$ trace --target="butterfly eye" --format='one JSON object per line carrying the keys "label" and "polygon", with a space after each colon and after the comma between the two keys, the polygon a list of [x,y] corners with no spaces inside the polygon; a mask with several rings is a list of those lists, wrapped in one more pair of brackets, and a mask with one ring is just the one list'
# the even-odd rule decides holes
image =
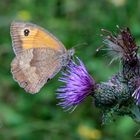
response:
{"label": "butterfly eye", "polygon": [[28,36],[30,32],[29,29],[25,29],[24,32],[24,36]]}

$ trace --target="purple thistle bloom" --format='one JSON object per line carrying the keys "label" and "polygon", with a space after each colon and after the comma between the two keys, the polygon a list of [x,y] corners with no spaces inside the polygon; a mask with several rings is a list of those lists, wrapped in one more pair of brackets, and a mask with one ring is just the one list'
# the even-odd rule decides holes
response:
{"label": "purple thistle bloom", "polygon": [[136,101],[136,104],[139,105],[140,105],[140,87],[138,87],[134,92],[132,95],[132,98],[133,96]]}
{"label": "purple thistle bloom", "polygon": [[77,59],[79,64],[77,64],[73,61],[71,60],[69,64],[68,64],[66,69],[65,72],[62,72],[62,77],[58,80],[60,81],[64,83],[65,83],[65,85],[60,87],[57,91],[58,92],[57,96],[58,94],[57,98],[60,99],[60,103],[57,105],[59,105],[65,109],[69,109],[67,110],[73,109],[84,100],[87,96],[91,95],[91,94],[95,88],[95,80],[90,76],[81,60],[78,57]]}

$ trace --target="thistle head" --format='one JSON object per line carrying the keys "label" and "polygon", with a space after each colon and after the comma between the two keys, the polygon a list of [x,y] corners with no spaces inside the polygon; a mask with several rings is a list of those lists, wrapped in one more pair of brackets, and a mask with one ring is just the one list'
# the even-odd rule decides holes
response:
{"label": "thistle head", "polygon": [[95,80],[90,76],[81,60],[78,57],[77,59],[78,63],[75,63],[72,59],[70,62],[67,66],[65,71],[63,72],[62,73],[62,77],[58,80],[64,83],[64,86],[61,86],[57,91],[57,98],[60,99],[60,103],[57,105],[59,105],[65,109],[67,109],[69,110],[74,108],[79,104],[84,101],[87,96],[91,95],[91,94],[94,90],[96,85]]}
{"label": "thistle head", "polygon": [[135,42],[134,38],[131,33],[129,29],[130,28],[126,28],[120,29],[119,27],[119,33],[117,35],[113,35],[111,32],[104,30],[103,31],[104,33],[108,33],[106,34],[108,35],[104,36],[104,43],[108,45],[108,49],[107,49],[113,57],[113,60],[119,58],[121,60],[122,64],[122,73],[124,77],[124,79],[128,80],[134,77],[134,75],[137,76],[139,75],[139,67],[140,63],[137,55],[138,49],[138,47]]}
{"label": "thistle head", "polygon": [[103,32],[107,34],[107,35],[104,36],[104,41],[103,41],[107,46],[108,44],[108,49],[114,57],[114,59],[119,58],[130,63],[137,59],[137,55],[138,47],[135,42],[134,37],[133,37],[129,28],[125,28],[121,29],[118,27],[119,29],[119,33],[116,35],[114,35],[110,32],[106,30],[102,29]]}

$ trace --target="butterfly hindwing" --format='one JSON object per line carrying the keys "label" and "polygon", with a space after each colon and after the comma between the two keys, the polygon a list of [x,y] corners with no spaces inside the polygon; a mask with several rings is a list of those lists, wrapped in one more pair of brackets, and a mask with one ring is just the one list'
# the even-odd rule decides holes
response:
{"label": "butterfly hindwing", "polygon": [[48,80],[49,79],[53,78],[60,70],[62,66],[61,63],[62,63],[62,59],[58,59],[54,50],[47,50],[43,48],[40,48],[36,49],[30,49],[25,51],[20,54],[20,56],[16,56],[11,65],[12,69],[12,73],[14,78],[19,84],[22,88],[24,88],[27,92],[32,93],[37,93]]}

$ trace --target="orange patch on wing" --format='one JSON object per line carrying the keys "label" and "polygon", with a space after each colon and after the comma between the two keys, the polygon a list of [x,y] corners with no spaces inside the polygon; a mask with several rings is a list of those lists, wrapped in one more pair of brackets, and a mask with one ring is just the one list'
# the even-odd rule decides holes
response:
{"label": "orange patch on wing", "polygon": [[41,31],[43,30],[36,29],[35,30],[31,30],[31,34],[28,35],[30,36],[20,36],[22,37],[21,41],[22,39],[22,45],[23,49],[38,48],[45,48],[43,47],[47,48],[51,48],[54,49],[59,50],[60,46],[59,41],[58,41],[55,39],[50,34],[46,34],[48,33]]}

